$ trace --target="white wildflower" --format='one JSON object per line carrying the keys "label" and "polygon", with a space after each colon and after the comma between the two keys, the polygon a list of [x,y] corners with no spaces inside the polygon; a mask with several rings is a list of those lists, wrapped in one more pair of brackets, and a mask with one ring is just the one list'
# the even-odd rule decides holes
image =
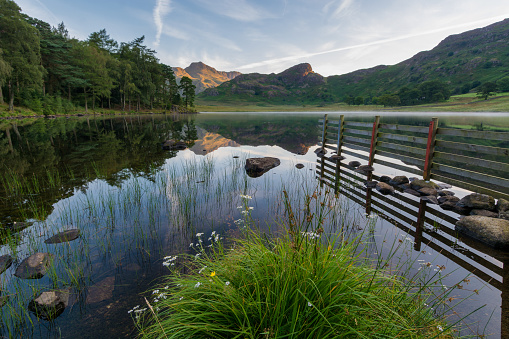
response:
{"label": "white wildflower", "polygon": [[201,274],[207,267],[208,266],[204,266],[204,267],[200,269],[198,273]]}
{"label": "white wildflower", "polygon": [[198,233],[197,232],[196,237],[200,237],[205,234],[203,233]]}
{"label": "white wildflower", "polygon": [[314,305],[312,303],[308,301],[307,303],[308,307],[312,307]]}
{"label": "white wildflower", "polygon": [[253,198],[251,196],[247,195],[241,195],[240,196],[242,199],[246,199],[250,200]]}
{"label": "white wildflower", "polygon": [[229,286],[230,284],[230,282],[228,281],[224,283],[226,284],[224,285]]}
{"label": "white wildflower", "polygon": [[201,286],[203,284],[201,282],[197,282],[194,287],[197,288]]}

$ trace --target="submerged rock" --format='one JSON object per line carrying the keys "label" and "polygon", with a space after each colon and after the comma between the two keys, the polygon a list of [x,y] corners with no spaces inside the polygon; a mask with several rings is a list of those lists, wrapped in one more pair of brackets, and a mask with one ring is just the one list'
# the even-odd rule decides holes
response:
{"label": "submerged rock", "polygon": [[377,181],[367,181],[363,183],[365,184],[364,185],[368,188],[376,188],[377,184]]}
{"label": "submerged rock", "polygon": [[12,264],[13,260],[11,256],[7,254],[7,255],[0,256],[0,274],[7,270]]}
{"label": "submerged rock", "polygon": [[421,196],[420,200],[429,203],[438,205],[439,203],[436,197],[431,195],[427,195],[429,196]]}
{"label": "submerged rock", "polygon": [[433,182],[429,181],[422,180],[418,179],[415,179],[411,181],[411,188],[417,191],[418,191],[423,188],[427,187],[428,188],[438,189],[439,188],[438,185]]}
{"label": "submerged rock", "polygon": [[373,171],[374,171],[374,168],[372,166],[368,165],[361,165],[363,166],[359,166],[357,169],[353,170],[358,173],[363,175],[367,175]]}
{"label": "submerged rock", "polygon": [[59,233],[49,238],[44,241],[46,244],[53,244],[72,241],[78,238],[80,234],[80,230],[78,229],[71,229]]}
{"label": "submerged rock", "polygon": [[331,156],[330,159],[332,161],[337,162],[345,159],[345,157],[340,155],[335,154]]}
{"label": "submerged rock", "polygon": [[95,303],[110,299],[113,295],[114,285],[115,281],[115,277],[111,276],[106,278],[94,285],[89,287],[87,296],[86,301],[87,304]]}
{"label": "submerged rock", "polygon": [[315,150],[315,154],[320,157],[325,156],[323,155],[327,154],[327,150],[324,148],[317,148],[319,149]]}
{"label": "submerged rock", "polygon": [[380,182],[378,184],[377,182],[376,188],[381,194],[386,195],[390,194],[393,195],[394,193],[394,187],[386,183]]}
{"label": "submerged rock", "polygon": [[304,168],[304,165],[300,163],[298,164],[297,164],[294,166],[298,169],[300,169]]}
{"label": "submerged rock", "polygon": [[28,308],[39,318],[46,320],[52,320],[58,317],[65,309],[68,305],[70,289],[66,289],[68,290],[42,292],[39,296],[30,302]]}
{"label": "submerged rock", "polygon": [[251,177],[258,177],[269,171],[271,169],[276,167],[280,165],[280,161],[278,158],[268,157],[262,158],[251,158],[247,159],[245,167],[247,174]]}
{"label": "submerged rock", "polygon": [[421,195],[426,196],[437,196],[437,190],[433,188],[425,187],[422,188],[418,190],[417,190]]}
{"label": "submerged rock", "polygon": [[38,279],[44,276],[47,270],[53,259],[53,255],[48,253],[35,253],[29,257],[24,260],[18,267],[14,275],[22,279]]}
{"label": "submerged rock", "polygon": [[379,179],[379,181],[383,182],[388,183],[390,182],[392,178],[388,176],[383,175],[383,177],[382,175]]}
{"label": "submerged rock", "polygon": [[402,192],[409,194],[414,195],[412,196],[420,197],[420,193],[412,189],[408,188],[409,189],[406,189]]}
{"label": "submerged rock", "polygon": [[501,213],[509,211],[509,201],[505,199],[501,198],[502,199],[498,199],[497,203],[496,208],[499,213]]}
{"label": "submerged rock", "polygon": [[[455,194],[454,192],[447,190],[442,190],[438,192],[438,195],[441,196],[454,196]],[[458,200],[459,202],[459,199]]]}
{"label": "submerged rock", "polygon": [[490,217],[494,218],[498,218],[499,214],[496,212],[480,209],[473,209],[470,211],[470,215],[476,215]]}
{"label": "submerged rock", "polygon": [[358,161],[352,161],[347,164],[350,166],[356,168],[360,166],[362,164]]}
{"label": "submerged rock", "polygon": [[458,221],[455,228],[458,231],[482,242],[498,249],[509,249],[509,221],[507,220],[500,219],[482,216],[466,216]]}

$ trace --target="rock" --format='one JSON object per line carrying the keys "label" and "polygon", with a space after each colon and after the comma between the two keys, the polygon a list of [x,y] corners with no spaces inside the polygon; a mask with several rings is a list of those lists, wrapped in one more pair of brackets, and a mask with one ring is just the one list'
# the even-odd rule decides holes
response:
{"label": "rock", "polygon": [[57,291],[51,291],[43,292],[36,298],[29,303],[28,309],[34,313],[39,318],[46,320],[52,320],[58,317],[64,311],[68,304],[70,291],[68,288],[67,290]]}
{"label": "rock", "polygon": [[503,212],[499,213],[499,218],[507,220],[509,220],[509,212]]}
{"label": "rock", "polygon": [[171,150],[175,144],[176,142],[173,140],[168,140],[164,142],[163,142],[162,146],[163,150]]}
{"label": "rock", "polygon": [[364,185],[368,188],[375,188],[377,184],[377,182],[375,181],[368,181],[364,182]]}
{"label": "rock", "polygon": [[421,195],[426,196],[437,196],[437,190],[433,188],[426,187],[420,188],[422,189],[417,190]]}
{"label": "rock", "polygon": [[114,285],[115,281],[115,277],[111,276],[106,278],[94,285],[89,287],[88,290],[86,301],[87,304],[95,303],[110,299],[113,295]]}
{"label": "rock", "polygon": [[325,155],[326,153],[327,155],[327,150],[324,148],[319,148],[315,150],[315,155],[316,153],[318,157],[319,156],[321,157]]}
{"label": "rock", "polygon": [[234,159],[238,159],[240,157],[238,156],[233,156]]}
{"label": "rock", "polygon": [[402,190],[411,189],[411,187],[409,183],[404,184],[398,185],[396,187],[400,188]]}
{"label": "rock", "polygon": [[34,224],[32,223],[34,222],[13,222],[11,223],[7,223],[3,226],[5,227],[0,227],[0,233],[5,232],[17,232],[21,231],[26,228]]}
{"label": "rock", "polygon": [[363,166],[359,166],[357,169],[353,170],[358,173],[363,175],[367,175],[373,171],[374,170],[372,166],[366,165],[361,165]]}
{"label": "rock", "polygon": [[345,157],[344,156],[340,156],[340,155],[335,154],[333,155],[329,158],[332,161],[337,162],[345,159]]}
{"label": "rock", "polygon": [[425,187],[429,188],[438,189],[438,185],[430,181],[427,181],[419,179],[414,179],[416,180],[411,181],[411,188],[417,191],[418,191],[422,188],[426,188]]}
{"label": "rock", "polygon": [[427,196],[421,196],[420,200],[429,203],[438,205],[439,204],[437,198],[435,196],[429,195]]}
{"label": "rock", "polygon": [[179,141],[174,145],[173,149],[174,148],[177,150],[183,150],[187,149],[187,144],[183,141]]}
{"label": "rock", "polygon": [[496,209],[499,213],[501,212],[505,212],[509,211],[509,201],[505,199],[501,198],[502,199],[498,199],[496,207]]}
{"label": "rock", "polygon": [[174,140],[167,140],[162,144],[162,148],[165,150],[184,150],[187,148],[187,144],[183,141],[179,141],[177,142]]}
{"label": "rock", "polygon": [[383,182],[388,183],[390,182],[392,178],[388,176],[383,175],[383,177],[382,175],[379,179],[379,181]]}
{"label": "rock", "polygon": [[350,166],[356,168],[360,166],[362,164],[358,161],[352,161],[347,164]]}
{"label": "rock", "polygon": [[478,209],[473,209],[470,211],[470,215],[476,215],[488,217],[494,218],[498,218],[499,214],[499,213],[494,212],[486,210]]}
{"label": "rock", "polygon": [[471,209],[471,208],[466,207],[459,205],[456,203],[452,210],[458,214],[467,216],[470,215]]}
{"label": "rock", "polygon": [[456,222],[455,229],[460,232],[489,245],[495,248],[502,249],[509,249],[509,221],[501,219],[493,218],[482,216],[467,216]]}
{"label": "rock", "polygon": [[258,177],[269,171],[271,169],[280,165],[280,161],[278,158],[268,157],[263,158],[251,158],[247,159],[245,167],[247,174],[251,177]]}
{"label": "rock", "polygon": [[[438,192],[438,195],[441,196],[454,196],[455,194],[454,192],[446,190],[442,190]],[[459,199],[458,200],[459,202]]]}
{"label": "rock", "polygon": [[420,193],[412,189],[406,189],[402,192],[413,195],[414,196],[420,197]]}
{"label": "rock", "polygon": [[452,188],[452,185],[444,183],[438,183],[437,186],[438,184],[438,189],[442,190],[447,189],[448,189]]}
{"label": "rock", "polygon": [[0,274],[7,270],[12,264],[13,260],[11,256],[7,254],[7,255],[0,256]]}
{"label": "rock", "polygon": [[80,234],[80,230],[78,229],[70,229],[65,231],[64,231],[57,234],[49,238],[44,241],[46,244],[55,244],[65,242],[69,242],[78,238]]}
{"label": "rock", "polygon": [[383,182],[379,182],[378,184],[377,182],[376,188],[381,194],[386,195],[390,194],[393,195],[394,193],[394,187],[388,184]]}
{"label": "rock", "polygon": [[[439,204],[441,204],[441,205],[446,203],[450,203],[450,206],[456,205],[456,203],[460,200],[458,197],[452,196],[441,196],[438,200]],[[446,209],[448,208],[443,208]],[[452,209],[451,207],[450,209]]]}
{"label": "rock", "polygon": [[411,182],[415,181],[413,180],[418,180],[418,178],[416,177],[410,177],[409,180]]}
{"label": "rock", "polygon": [[493,197],[483,194],[473,193],[462,198],[458,203],[458,205],[472,209],[478,209],[495,210],[495,201]]}
{"label": "rock", "polygon": [[300,163],[298,165],[297,163],[295,167],[298,169],[300,169],[304,168],[304,165]]}
{"label": "rock", "polygon": [[18,267],[14,275],[22,279],[38,279],[44,276],[47,270],[53,259],[53,255],[48,253],[42,253],[38,252],[25,259]]}
{"label": "rock", "polygon": [[396,186],[409,183],[409,179],[405,176],[396,176],[390,180],[389,183],[390,185],[395,186]]}

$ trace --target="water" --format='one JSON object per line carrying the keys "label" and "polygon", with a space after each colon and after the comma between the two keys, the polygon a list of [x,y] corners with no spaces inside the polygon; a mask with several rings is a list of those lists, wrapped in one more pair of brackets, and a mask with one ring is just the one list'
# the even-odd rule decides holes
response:
{"label": "water", "polygon": [[[0,168],[4,178],[22,178],[9,181],[11,188],[6,190],[6,182],[0,187],[0,221],[4,224],[27,220],[35,223],[21,231],[3,237],[0,255],[11,254],[15,259],[13,266],[0,275],[3,295],[10,295],[10,301],[1,308],[4,325],[0,330],[4,336],[43,337],[130,337],[136,334],[132,319],[127,311],[144,302],[145,291],[154,287],[167,270],[162,264],[164,256],[192,252],[189,247],[198,231],[209,234],[213,229],[226,237],[239,233],[235,221],[239,219],[240,194],[252,195],[253,216],[262,228],[277,231],[274,216],[281,212],[281,184],[296,197],[316,187],[316,146],[319,134],[317,121],[324,113],[205,113],[183,119],[156,115],[120,117],[42,119],[0,122]],[[381,245],[403,239],[399,256],[414,256],[416,261],[412,269],[418,270],[422,255],[429,262],[446,267],[444,285],[451,286],[464,279],[462,290],[457,290],[454,295],[460,297],[471,296],[457,309],[462,316],[483,305],[487,306],[467,319],[473,333],[483,332],[487,317],[492,316],[484,332],[500,337],[500,292],[452,260],[430,248],[422,247],[423,253],[412,250],[412,238],[379,217],[370,235],[376,244],[370,247],[373,255],[387,251]],[[70,304],[61,315],[52,322],[37,319],[25,306],[34,297],[44,290],[71,288]],[[439,117],[441,126],[459,127],[503,131],[509,130],[509,114],[431,114]],[[56,265],[42,279],[22,280],[13,276],[16,267],[25,258],[36,251],[54,253]],[[281,159],[281,165],[258,178],[247,177],[243,168],[246,157],[272,156]],[[428,126],[431,116],[424,113],[382,115],[382,122]],[[44,240],[59,231],[78,227],[83,234],[77,241],[60,244],[44,244]],[[371,222],[365,217],[363,207],[345,201],[348,205],[345,218],[360,228]],[[185,140],[190,147],[181,151],[162,149],[161,144],[168,139]],[[357,113],[347,117],[361,121],[373,121],[373,113]],[[328,231],[335,231],[335,221],[330,220]],[[297,163],[305,164],[301,171],[294,168]],[[308,187],[296,186],[298,182],[306,183]],[[340,114],[328,113],[331,119]]]}

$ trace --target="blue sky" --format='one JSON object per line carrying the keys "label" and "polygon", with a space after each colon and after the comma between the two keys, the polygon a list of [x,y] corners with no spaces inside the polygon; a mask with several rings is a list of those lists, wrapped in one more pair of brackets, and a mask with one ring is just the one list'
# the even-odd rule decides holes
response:
{"label": "blue sky", "polygon": [[25,13],[45,21],[55,26],[63,21],[74,38],[86,39],[90,33],[105,28],[112,38],[118,41],[130,41],[145,34],[147,46],[157,51],[157,57],[163,62],[172,66],[187,67],[192,61],[201,61],[219,70],[264,73],[279,72],[298,63],[309,62],[315,71],[325,76],[345,73],[382,64],[392,65],[408,58],[420,51],[431,49],[447,36],[491,24],[509,17],[509,1],[503,0],[282,0],[92,0],[85,1],[64,0],[15,0]]}

